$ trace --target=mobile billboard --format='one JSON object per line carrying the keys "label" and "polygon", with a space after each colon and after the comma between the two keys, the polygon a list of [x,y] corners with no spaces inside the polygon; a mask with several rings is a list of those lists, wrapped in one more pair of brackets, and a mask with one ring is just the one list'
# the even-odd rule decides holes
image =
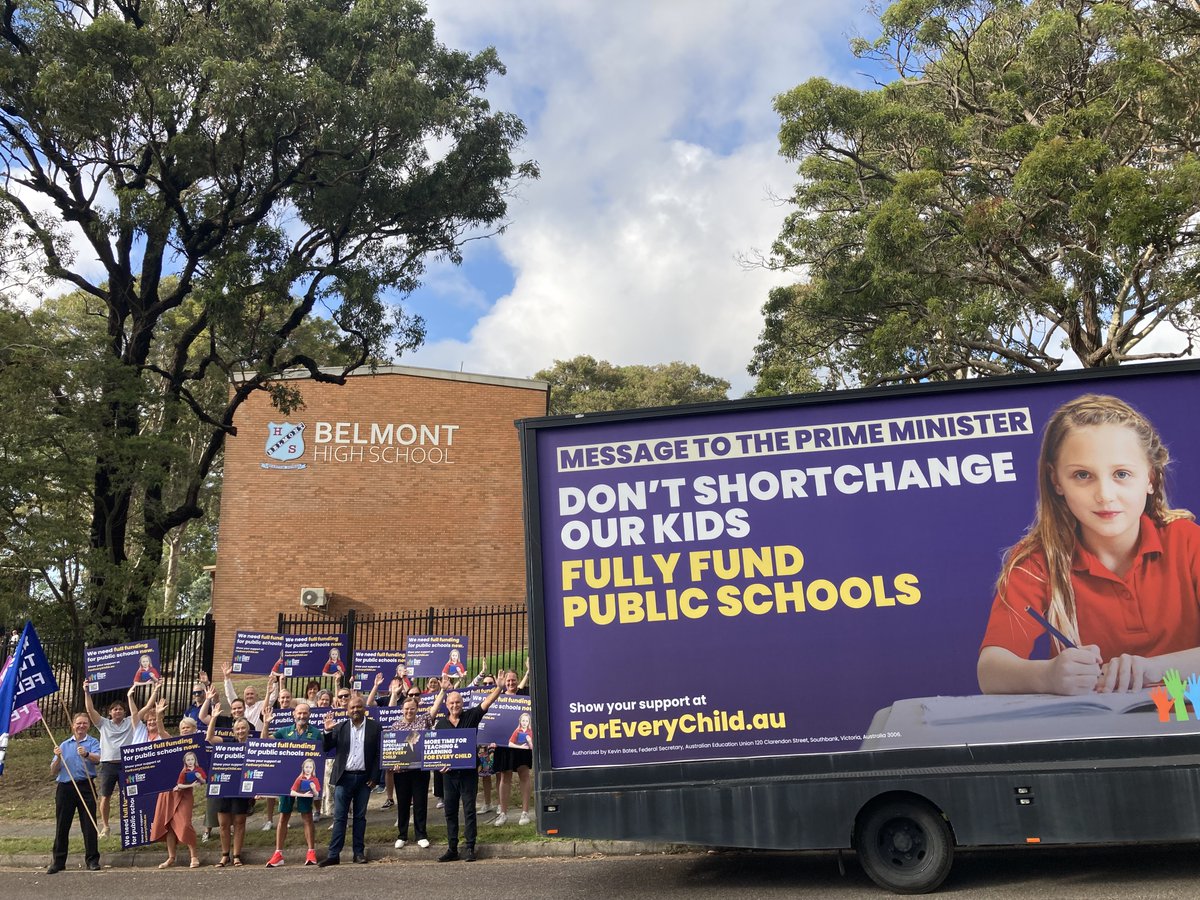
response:
{"label": "mobile billboard", "polygon": [[[1033,380],[1009,379],[903,391],[856,392],[521,422],[535,621],[547,676],[539,688],[547,708],[549,757],[554,769],[956,745],[1194,732],[1198,727],[1193,698],[1200,701],[1200,530],[1183,511],[1200,508],[1200,423],[1188,399],[1200,394],[1200,373],[1192,365],[1125,369],[1116,377],[1079,375]],[[1044,671],[1067,650],[1086,656],[1074,681],[997,676],[980,659],[986,646],[1010,652],[1020,672]],[[1034,523],[1039,509],[1075,534],[1075,547],[1031,545],[997,589],[1007,555]],[[1064,620],[1062,587],[1042,589],[1050,556],[1068,561],[1053,570],[1079,604]],[[1045,430],[1053,419],[1059,433],[1059,471],[1038,459]],[[1150,458],[1147,442],[1157,435],[1171,459],[1165,467]]]}

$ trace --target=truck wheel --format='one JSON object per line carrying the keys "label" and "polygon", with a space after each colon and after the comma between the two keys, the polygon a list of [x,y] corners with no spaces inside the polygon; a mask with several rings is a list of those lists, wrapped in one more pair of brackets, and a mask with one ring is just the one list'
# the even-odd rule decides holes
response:
{"label": "truck wheel", "polygon": [[857,830],[855,849],[865,871],[878,886],[895,893],[906,894],[928,893],[938,888],[949,874],[953,856],[953,842],[948,822],[929,804],[916,800],[892,800],[870,810],[861,821]]}

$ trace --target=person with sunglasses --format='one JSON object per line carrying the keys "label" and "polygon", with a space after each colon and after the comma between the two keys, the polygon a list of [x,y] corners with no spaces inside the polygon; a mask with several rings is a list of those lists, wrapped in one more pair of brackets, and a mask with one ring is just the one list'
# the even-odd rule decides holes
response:
{"label": "person with sunglasses", "polygon": [[200,671],[199,681],[195,684],[191,693],[191,704],[184,711],[181,718],[191,718],[200,724],[199,712],[204,703],[209,683],[207,672]]}

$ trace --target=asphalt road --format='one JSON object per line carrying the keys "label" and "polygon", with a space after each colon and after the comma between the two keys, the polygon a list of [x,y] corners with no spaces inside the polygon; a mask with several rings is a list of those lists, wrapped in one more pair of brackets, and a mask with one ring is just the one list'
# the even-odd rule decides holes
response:
{"label": "asphalt road", "polygon": [[[2,897],[31,900],[118,896],[190,895],[217,898],[240,896],[432,897],[449,896],[487,900],[606,900],[679,898],[689,900],[743,900],[747,898],[876,898],[889,896],[875,887],[847,854],[845,876],[839,875],[836,855],[825,853],[795,854],[730,852],[595,858],[483,859],[476,863],[384,862],[322,870],[291,865],[274,871],[262,868],[186,870],[112,869],[90,873],[72,868],[50,877],[42,871],[7,869],[0,871]],[[1034,849],[960,853],[940,895],[958,898],[1051,898],[1058,900],[1193,900],[1200,894],[1200,854],[1195,844],[1171,846],[1070,849]],[[336,877],[332,892],[320,884]]]}

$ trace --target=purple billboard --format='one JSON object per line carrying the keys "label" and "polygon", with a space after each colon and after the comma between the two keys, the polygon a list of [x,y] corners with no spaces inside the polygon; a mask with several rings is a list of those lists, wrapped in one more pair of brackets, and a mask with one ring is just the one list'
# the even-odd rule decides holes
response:
{"label": "purple billboard", "polygon": [[1200,389],[1200,371],[1176,367],[1101,377],[979,383],[969,389],[853,393],[793,401],[720,404],[697,411],[526,422],[526,479],[536,477],[537,519],[531,526],[544,633],[550,757],[559,768],[1194,731],[1200,678],[1200,531],[1186,510],[1200,508],[1200,418],[1187,411]]}

